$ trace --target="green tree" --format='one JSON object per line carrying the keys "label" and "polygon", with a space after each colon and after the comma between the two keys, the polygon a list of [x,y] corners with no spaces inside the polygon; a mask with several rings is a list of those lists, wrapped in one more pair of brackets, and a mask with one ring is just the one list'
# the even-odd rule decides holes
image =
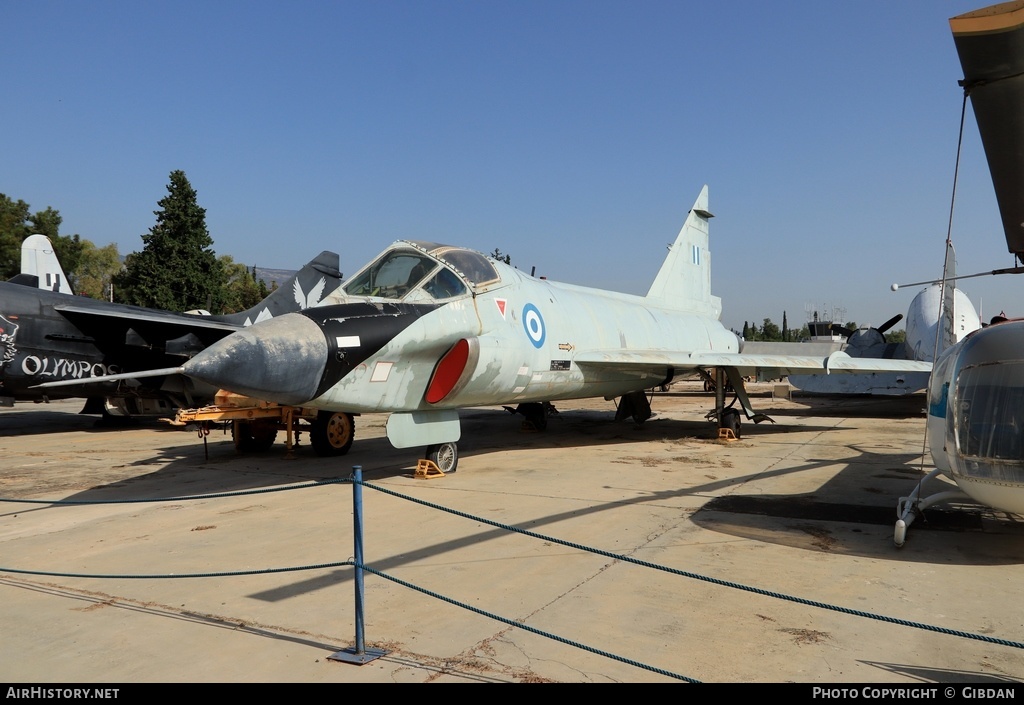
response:
{"label": "green tree", "polygon": [[259,300],[252,303],[249,307],[250,307],[263,300],[279,287],[274,281],[269,289],[264,280],[258,277],[255,264],[252,268],[250,273],[253,280],[257,283]]}
{"label": "green tree", "polygon": [[781,340],[781,332],[778,326],[772,322],[770,318],[765,318],[761,330],[761,339],[767,341],[777,341]]}
{"label": "green tree", "polygon": [[742,336],[744,340],[748,340],[750,337],[750,332],[749,327],[746,321],[744,321]]}
{"label": "green tree", "polygon": [[49,238],[52,242],[59,237],[59,229],[62,222],[62,217],[59,212],[51,207],[47,207],[44,211],[41,211],[29,216],[28,221],[30,224],[29,232],[34,233],[41,234]]}
{"label": "green tree", "polygon": [[0,194],[0,277],[8,279],[21,272],[21,247],[24,240],[30,235],[36,233],[47,236],[53,245],[55,253],[72,286],[75,286],[75,278],[81,255],[83,243],[79,235],[63,236],[58,233],[62,220],[58,211],[50,207],[35,213],[31,213],[29,204],[20,199],[16,201],[4,194]]}
{"label": "green tree", "polygon": [[161,209],[154,212],[158,222],[143,236],[144,249],[127,256],[124,269],[114,277],[115,298],[121,302],[159,309],[181,311],[201,308],[216,313],[223,311],[226,277],[223,265],[212,249],[213,242],[205,223],[205,210],[198,205],[195,191],[182,170],[171,171],[167,195],[157,203]]}
{"label": "green tree", "polygon": [[227,279],[224,294],[224,313],[233,313],[243,311],[256,305],[268,295],[269,291],[265,283],[261,280],[257,281],[255,274],[255,267],[250,270],[243,264],[234,262],[232,256],[225,255],[219,258]]}
{"label": "green tree", "polygon": [[19,273],[21,264],[20,253],[21,244],[30,233],[27,223],[30,216],[30,209],[28,204],[21,200],[15,201],[4,194],[0,194],[0,274],[5,280]]}
{"label": "green tree", "polygon": [[784,342],[788,342],[790,337],[786,312],[784,310],[781,335]]}
{"label": "green tree", "polygon": [[101,248],[88,240],[82,240],[83,245],[74,287],[76,293],[98,299],[109,300],[111,295],[110,288],[114,277],[122,268],[119,252],[116,244],[112,243]]}
{"label": "green tree", "polygon": [[906,331],[902,328],[897,330],[890,330],[885,333],[886,342],[891,343],[897,343],[906,342]]}
{"label": "green tree", "polygon": [[504,262],[506,264],[510,264],[511,260],[510,255],[502,253],[499,248],[495,248],[494,252],[490,256],[494,259],[498,261]]}

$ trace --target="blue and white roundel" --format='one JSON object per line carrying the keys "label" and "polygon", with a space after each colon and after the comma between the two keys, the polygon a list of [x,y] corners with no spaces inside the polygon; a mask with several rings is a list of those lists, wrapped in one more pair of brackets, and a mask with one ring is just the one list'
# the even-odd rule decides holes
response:
{"label": "blue and white roundel", "polygon": [[539,349],[543,346],[545,340],[546,334],[544,322],[540,312],[534,304],[528,302],[523,310],[523,322],[525,330],[530,340],[535,347]]}

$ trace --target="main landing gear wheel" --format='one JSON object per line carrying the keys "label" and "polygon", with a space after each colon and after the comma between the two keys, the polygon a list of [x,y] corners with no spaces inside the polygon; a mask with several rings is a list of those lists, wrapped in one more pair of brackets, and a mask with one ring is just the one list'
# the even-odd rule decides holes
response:
{"label": "main landing gear wheel", "polygon": [[448,474],[456,472],[458,461],[457,443],[452,442],[428,446],[426,450],[426,459],[434,463],[442,473]]}
{"label": "main landing gear wheel", "polygon": [[236,450],[243,453],[258,452],[265,452],[271,448],[276,439],[278,429],[270,424],[246,421],[232,421],[232,434]]}
{"label": "main landing gear wheel", "polygon": [[730,430],[736,439],[740,439],[740,415],[738,410],[730,408],[724,410],[721,415],[720,424],[720,429],[726,429]]}
{"label": "main landing gear wheel", "polygon": [[530,424],[535,430],[542,431],[546,429],[547,425],[547,410],[544,403],[524,403],[519,405],[519,411],[525,418],[526,422]]}
{"label": "main landing gear wheel", "polygon": [[316,419],[311,424],[309,432],[310,443],[317,455],[324,457],[340,456],[348,452],[354,440],[354,420],[351,414],[344,412],[338,412],[320,411]]}
{"label": "main landing gear wheel", "polygon": [[519,404],[514,408],[507,406],[503,406],[503,408],[513,414],[520,413],[526,418],[523,422],[523,430],[540,431],[546,430],[548,415],[557,413],[553,405],[548,402],[525,402]]}

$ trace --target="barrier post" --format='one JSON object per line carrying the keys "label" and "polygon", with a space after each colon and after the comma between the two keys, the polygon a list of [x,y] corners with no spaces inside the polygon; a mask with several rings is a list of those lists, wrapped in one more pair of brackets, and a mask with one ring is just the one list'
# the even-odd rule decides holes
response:
{"label": "barrier post", "polygon": [[366,649],[364,639],[364,608],[363,553],[362,486],[362,466],[354,465],[352,474],[353,498],[354,543],[354,555],[355,569],[354,573],[355,633],[356,645],[333,654],[327,658],[349,663],[364,664],[372,661],[389,652],[379,649]]}

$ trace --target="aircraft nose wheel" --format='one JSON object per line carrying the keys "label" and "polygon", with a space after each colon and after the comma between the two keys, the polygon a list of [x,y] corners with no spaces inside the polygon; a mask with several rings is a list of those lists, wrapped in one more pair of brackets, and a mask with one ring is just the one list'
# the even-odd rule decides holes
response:
{"label": "aircraft nose wheel", "polygon": [[428,446],[426,450],[426,459],[434,463],[441,472],[446,474],[456,472],[458,461],[457,443],[452,442]]}

